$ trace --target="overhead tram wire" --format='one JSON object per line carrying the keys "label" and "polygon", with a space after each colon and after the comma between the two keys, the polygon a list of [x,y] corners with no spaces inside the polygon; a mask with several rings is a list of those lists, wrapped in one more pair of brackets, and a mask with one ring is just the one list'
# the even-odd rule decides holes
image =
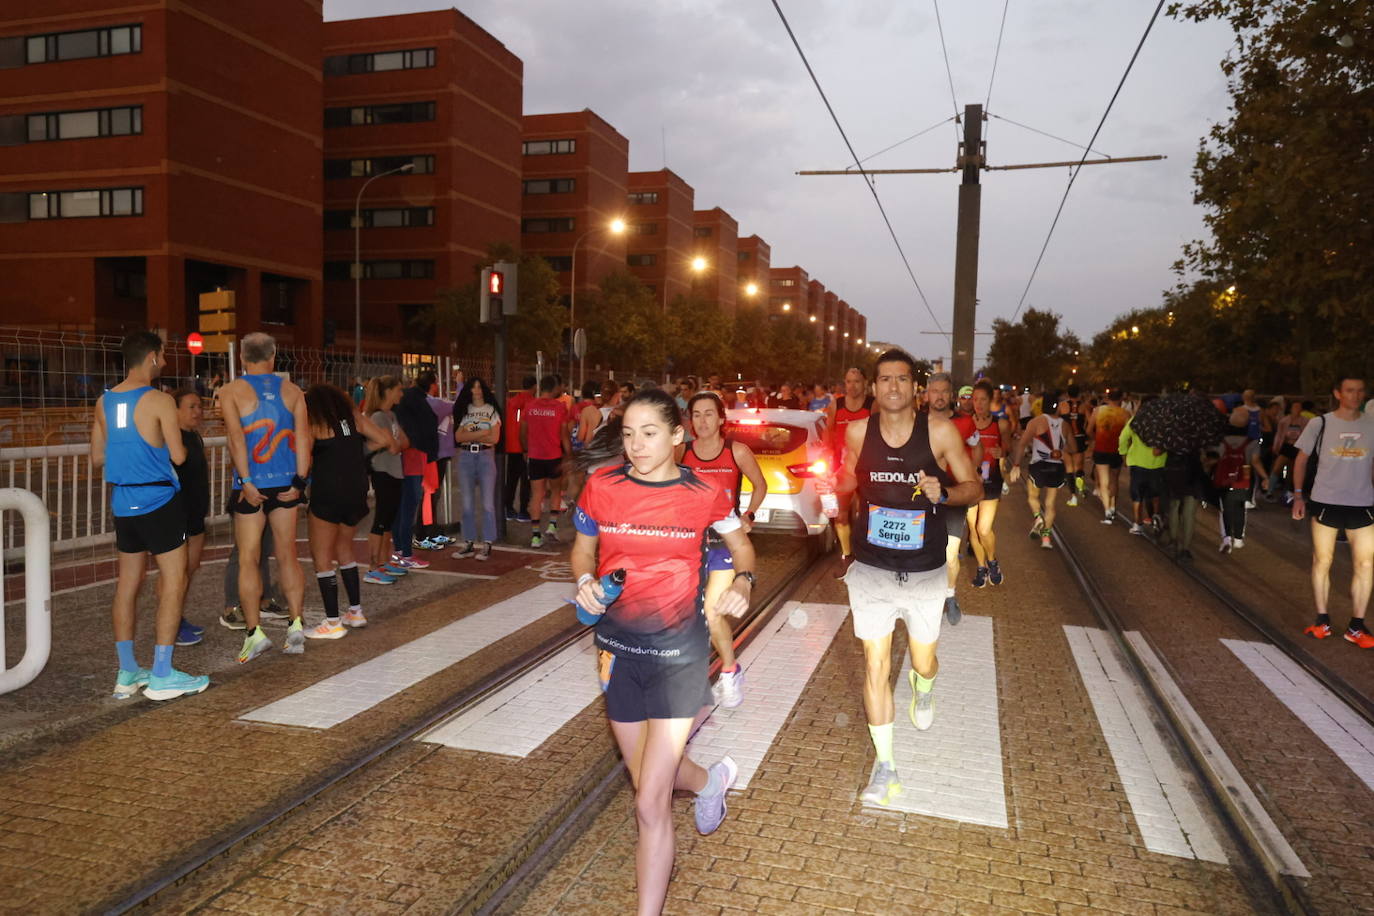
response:
{"label": "overhead tram wire", "polygon": [[1000,48],[1002,43],[1009,5],[1009,0],[1004,0],[1004,8],[999,29],[991,72],[984,107],[984,112],[988,109],[993,88],[997,66],[1000,56]]}
{"label": "overhead tram wire", "polygon": [[[878,194],[874,180],[868,176],[864,176],[869,189],[909,276],[925,308],[940,334],[949,339],[949,334],[943,329],[917,279]],[[820,83],[777,0],[771,1],[799,56],[852,158],[859,164],[859,159]]]}
{"label": "overhead tram wire", "polygon": [[938,0],[932,0],[934,8],[941,45],[951,97],[952,106],[954,113],[954,119],[956,123],[956,138],[962,138],[957,125],[960,117],[959,107],[952,77],[952,73],[943,30],[939,7]]}
{"label": "overhead tram wire", "polygon": [[[906,143],[914,140],[932,131],[937,129],[945,123],[958,120],[952,117],[942,120],[921,131],[880,150],[858,161],[857,165],[861,166],[864,163],[869,161]],[[846,165],[846,169],[853,168]]]}
{"label": "overhead tram wire", "polygon": [[1077,165],[1072,171],[1067,185],[1025,288],[1010,321],[1015,321],[1024,304],[1030,288],[1041,264],[1074,182],[1115,103],[1151,30],[1164,6],[1166,0],[1159,0],[1146,27],[1104,112]]}
{"label": "overhead tram wire", "polygon": [[990,112],[986,112],[989,117],[1004,121],[1032,132],[1067,144],[1077,149],[1084,150],[1107,158],[1111,158],[1110,154],[1084,146],[1076,142],[1050,133]]}

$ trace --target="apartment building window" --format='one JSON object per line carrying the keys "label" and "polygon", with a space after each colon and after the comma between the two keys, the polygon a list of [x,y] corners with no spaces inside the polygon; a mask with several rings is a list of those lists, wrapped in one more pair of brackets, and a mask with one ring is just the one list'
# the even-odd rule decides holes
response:
{"label": "apartment building window", "polygon": [[775,279],[772,281],[774,286],[793,287],[797,285],[797,279]]}
{"label": "apartment building window", "polygon": [[397,103],[376,105],[327,108],[325,112],[325,127],[361,126],[366,125],[423,122],[435,120],[435,104],[432,100],[419,102]]}
{"label": "apartment building window", "polygon": [[572,232],[575,227],[575,220],[569,216],[564,218],[534,218],[522,220],[521,233],[549,233]]}
{"label": "apartment building window", "polygon": [[563,179],[549,179],[527,180],[523,181],[523,193],[527,195],[541,195],[548,194],[569,193],[575,190],[575,179],[571,178]]}
{"label": "apartment building window", "polygon": [[435,167],[435,155],[415,155],[413,156],[386,156],[351,159],[330,159],[325,161],[324,174],[325,179],[342,179],[360,177],[368,177],[401,168],[408,163],[412,166],[411,174],[433,174]]}
{"label": "apartment building window", "polygon": [[650,253],[627,254],[627,266],[636,267],[650,267],[656,265],[656,254]]}
{"label": "apartment building window", "polygon": [[[434,260],[375,260],[362,262],[362,271],[363,279],[431,279],[434,275]],[[325,264],[325,279],[330,281],[347,280],[351,278],[350,273],[351,261],[330,261]]]}
{"label": "apartment building window", "polygon": [[737,258],[739,263],[743,263],[748,262],[751,258],[752,253],[748,251],[740,251]]}
{"label": "apartment building window", "polygon": [[330,56],[326,58],[324,69],[325,75],[332,76],[411,69],[432,68],[435,64],[435,48],[422,48],[394,51]]}
{"label": "apartment building window", "polygon": [[713,234],[713,230],[709,227],[694,227],[694,237],[701,238],[710,238]]}
{"label": "apartment building window", "polygon": [[659,200],[659,193],[655,191],[647,191],[645,192],[632,192],[628,194],[628,202],[633,205],[657,204]]}
{"label": "apartment building window", "polygon": [[137,216],[143,215],[143,188],[126,188],[54,191],[29,193],[29,216],[30,220],[66,218]]}
{"label": "apartment building window", "polygon": [[128,54],[141,52],[141,25],[132,24],[113,27],[29,36],[26,40],[25,63],[32,64]]}
{"label": "apartment building window", "polygon": [[[362,228],[402,228],[434,225],[434,207],[422,207],[420,208],[375,208],[361,210]],[[352,210],[329,210],[325,212],[324,225],[325,230],[338,230],[351,228]]]}
{"label": "apartment building window", "polygon": [[572,256],[555,256],[545,255],[544,258],[551,268],[556,271],[563,272],[570,271],[573,265]]}
{"label": "apartment building window", "polygon": [[146,270],[115,269],[112,274],[112,281],[113,293],[116,297],[123,298],[145,299],[147,295],[146,288]]}
{"label": "apartment building window", "polygon": [[570,154],[576,151],[576,139],[558,139],[556,140],[539,140],[523,141],[522,146],[523,155],[539,155]]}
{"label": "apartment building window", "polygon": [[632,234],[639,235],[656,235],[658,232],[658,224],[655,222],[639,222],[630,224],[630,230]]}
{"label": "apartment building window", "polygon": [[27,139],[31,142],[142,134],[142,106],[128,106],[113,108],[27,114]]}

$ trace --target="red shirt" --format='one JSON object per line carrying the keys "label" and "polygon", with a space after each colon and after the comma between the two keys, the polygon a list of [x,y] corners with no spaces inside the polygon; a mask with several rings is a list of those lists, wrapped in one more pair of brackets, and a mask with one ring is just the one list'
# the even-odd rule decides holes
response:
{"label": "red shirt", "polygon": [[505,446],[508,454],[519,454],[523,452],[520,441],[520,422],[523,409],[534,397],[527,391],[523,390],[514,394],[508,399],[507,408],[507,417],[510,421],[505,424]]}
{"label": "red shirt", "polygon": [[597,470],[589,476],[573,516],[577,531],[598,538],[598,576],[622,568],[627,572],[624,590],[596,626],[596,643],[619,656],[678,662],[700,659],[709,651],[709,638],[702,609],[704,544],[710,527],[722,534],[738,529],[741,523],[725,490],[703,480],[690,470],[682,467],[679,479],[662,482],[642,481],[631,476],[629,464]]}
{"label": "red shirt", "polygon": [[961,438],[964,442],[966,451],[971,459],[980,437],[973,416],[968,414],[956,413],[951,417],[951,421],[959,432]]}
{"label": "red shirt", "polygon": [[562,438],[563,424],[569,420],[568,408],[561,400],[540,397],[529,401],[523,409],[523,421],[527,428],[528,458],[539,460],[549,460],[562,458]]}

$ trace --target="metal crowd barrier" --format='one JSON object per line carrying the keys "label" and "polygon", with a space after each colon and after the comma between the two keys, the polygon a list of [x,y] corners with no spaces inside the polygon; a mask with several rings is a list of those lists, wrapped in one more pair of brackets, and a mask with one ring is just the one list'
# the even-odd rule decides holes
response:
{"label": "metal crowd barrier", "polygon": [[25,577],[25,652],[15,668],[5,668],[5,643],[3,577],[0,577],[0,694],[11,692],[28,684],[43,670],[49,658],[51,645],[51,565],[48,510],[41,499],[27,490],[10,487],[0,490],[0,510],[18,510],[23,520],[26,548],[22,551]]}

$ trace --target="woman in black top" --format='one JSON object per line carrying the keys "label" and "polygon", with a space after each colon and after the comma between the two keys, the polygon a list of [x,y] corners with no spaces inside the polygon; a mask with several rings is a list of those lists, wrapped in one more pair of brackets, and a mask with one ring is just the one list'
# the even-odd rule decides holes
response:
{"label": "woman in black top", "polygon": [[[361,606],[360,580],[352,542],[357,526],[367,514],[368,472],[366,441],[383,450],[394,445],[391,435],[366,418],[338,387],[320,383],[307,390],[305,397],[313,441],[308,530],[309,542],[318,584],[325,607],[326,620],[306,633],[309,638],[336,639],[347,634],[344,624],[354,628],[367,625]],[[349,601],[349,611],[340,621],[337,582],[334,566],[337,561]]]}
{"label": "woman in black top", "polygon": [[194,645],[202,641],[203,629],[188,622],[184,616],[185,601],[194,576],[200,565],[205,539],[205,520],[208,515],[210,498],[208,465],[203,440],[199,432],[203,411],[202,398],[193,388],[183,387],[176,391],[174,396],[186,458],[182,465],[176,467],[186,514],[187,566],[182,604],[183,614],[176,640],[178,646]]}

